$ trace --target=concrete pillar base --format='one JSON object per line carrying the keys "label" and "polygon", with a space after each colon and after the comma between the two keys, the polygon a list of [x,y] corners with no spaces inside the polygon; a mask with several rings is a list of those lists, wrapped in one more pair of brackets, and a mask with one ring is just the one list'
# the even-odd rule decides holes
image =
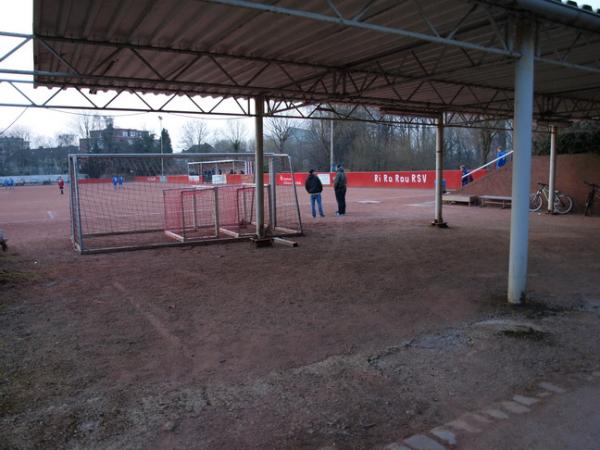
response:
{"label": "concrete pillar base", "polygon": [[448,224],[444,221],[443,220],[439,221],[438,220],[434,220],[431,222],[431,226],[436,226],[439,228],[448,228]]}
{"label": "concrete pillar base", "polygon": [[268,247],[272,247],[274,241],[270,238],[262,238],[254,237],[256,238],[251,238],[251,240],[255,245],[258,248]]}

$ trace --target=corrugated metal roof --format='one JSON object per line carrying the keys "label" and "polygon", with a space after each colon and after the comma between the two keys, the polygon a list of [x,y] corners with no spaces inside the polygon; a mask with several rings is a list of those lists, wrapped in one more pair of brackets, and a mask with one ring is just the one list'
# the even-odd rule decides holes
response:
{"label": "corrugated metal roof", "polygon": [[[490,54],[477,50],[428,42],[409,36],[381,32],[374,30],[197,0],[34,0],[34,34],[40,38],[35,45],[35,70],[46,72],[77,72],[79,76],[35,76],[36,85],[89,87],[100,89],[125,88],[141,91],[247,97],[262,94],[272,98],[359,103],[378,106],[409,105],[415,108],[479,111],[508,111],[514,77],[514,58],[503,54]],[[522,3],[518,1],[480,2],[461,0],[402,1],[380,0],[370,3],[362,18],[370,24],[445,37],[453,31],[462,42],[504,50],[502,39],[510,32],[510,23]],[[598,69],[598,73],[575,70],[552,64],[536,63],[536,93],[540,96],[566,96],[576,106],[580,100],[588,103],[567,112],[575,117],[579,109],[589,111],[589,101],[600,102],[600,34],[581,28],[567,27],[557,22],[543,22],[538,35],[541,56]],[[255,2],[335,17],[327,1],[272,0],[268,2]],[[336,0],[334,4],[342,17],[355,17],[367,5],[367,0]]]}

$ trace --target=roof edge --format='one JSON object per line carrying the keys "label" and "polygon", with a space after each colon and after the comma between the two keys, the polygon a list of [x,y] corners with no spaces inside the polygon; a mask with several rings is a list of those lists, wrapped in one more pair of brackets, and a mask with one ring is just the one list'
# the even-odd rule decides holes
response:
{"label": "roof edge", "polygon": [[515,0],[515,4],[520,8],[534,13],[534,14],[541,15],[553,21],[564,23],[570,25],[589,28],[597,32],[600,28],[600,15],[588,10],[567,4],[563,3],[558,0]]}

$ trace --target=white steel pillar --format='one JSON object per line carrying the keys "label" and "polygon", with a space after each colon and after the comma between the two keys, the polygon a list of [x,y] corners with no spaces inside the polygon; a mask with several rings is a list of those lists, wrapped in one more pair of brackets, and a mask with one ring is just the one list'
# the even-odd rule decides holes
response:
{"label": "white steel pillar", "polygon": [[524,300],[526,291],[528,251],[529,194],[530,189],[531,171],[532,122],[533,108],[534,72],[535,42],[535,29],[534,24],[528,21],[519,21],[516,32],[516,50],[522,55],[516,62],[515,74],[513,147],[512,201],[510,232],[509,267],[508,282],[508,302],[512,304],[519,304]]}
{"label": "white steel pillar", "polygon": [[436,170],[435,193],[435,217],[433,223],[431,224],[439,227],[446,228],[447,224],[443,221],[442,208],[443,182],[443,158],[444,136],[443,138],[444,130],[444,118],[442,113],[437,120],[436,147]]}
{"label": "white steel pillar", "polygon": [[554,198],[555,188],[556,166],[556,150],[558,127],[555,125],[551,125],[550,153],[549,170],[549,187],[548,208],[547,212],[550,214],[554,214]]}
{"label": "white steel pillar", "polygon": [[264,219],[264,185],[263,181],[264,165],[264,152],[263,129],[264,104],[262,95],[255,98],[255,108],[256,112],[255,121],[255,139],[256,143],[255,150],[255,170],[256,200],[256,234],[258,239],[265,238]]}

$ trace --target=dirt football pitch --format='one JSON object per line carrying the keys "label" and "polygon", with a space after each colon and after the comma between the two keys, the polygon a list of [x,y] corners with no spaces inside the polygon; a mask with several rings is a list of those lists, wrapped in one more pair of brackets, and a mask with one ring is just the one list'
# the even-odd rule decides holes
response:
{"label": "dirt football pitch", "polygon": [[[298,247],[254,248],[249,242],[84,256],[74,253],[69,239],[68,194],[61,196],[54,185],[0,191],[0,226],[8,237],[9,250],[0,257],[0,448],[187,449],[353,449],[380,448],[517,393],[530,394],[539,380],[554,380],[573,371],[600,370],[600,320],[600,217],[530,215],[529,305],[513,309],[506,304],[510,209],[444,206],[448,230],[429,226],[434,214],[432,190],[349,189],[347,215],[336,218],[333,191],[325,189],[325,218],[311,218],[308,195],[299,192],[306,236],[297,238]],[[545,332],[522,336],[486,331],[476,324],[498,318],[534,322]]]}

